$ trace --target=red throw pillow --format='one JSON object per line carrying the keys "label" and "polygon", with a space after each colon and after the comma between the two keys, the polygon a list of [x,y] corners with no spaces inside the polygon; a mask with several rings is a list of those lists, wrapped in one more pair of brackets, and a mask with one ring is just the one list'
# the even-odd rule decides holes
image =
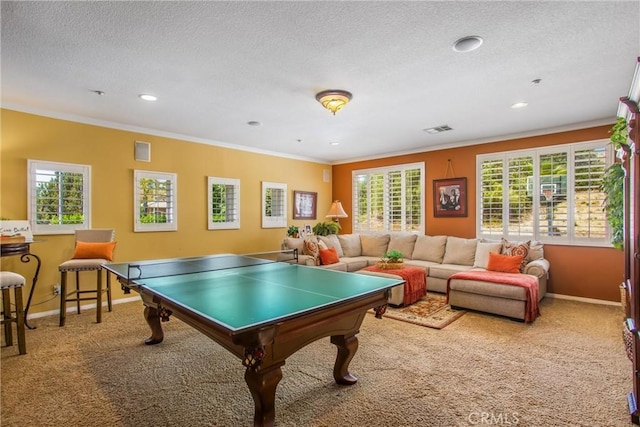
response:
{"label": "red throw pillow", "polygon": [[506,255],[502,255],[491,252],[489,254],[489,260],[487,270],[492,271],[511,273],[520,273],[520,267],[523,260],[523,256],[519,255],[510,256]]}
{"label": "red throw pillow", "polygon": [[336,249],[333,247],[331,247],[327,249],[319,249],[319,254],[322,266],[323,265],[327,265],[337,263],[339,262],[339,257],[338,257]]}
{"label": "red throw pillow", "polygon": [[74,259],[104,259],[109,261],[113,261],[113,253],[116,243],[117,242],[85,242],[77,241],[75,251],[72,257]]}

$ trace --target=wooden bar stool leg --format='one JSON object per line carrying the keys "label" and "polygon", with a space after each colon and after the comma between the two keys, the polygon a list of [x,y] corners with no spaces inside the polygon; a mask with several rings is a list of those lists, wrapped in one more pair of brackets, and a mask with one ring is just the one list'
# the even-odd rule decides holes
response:
{"label": "wooden bar stool leg", "polygon": [[101,323],[101,321],[102,315],[101,317],[102,309],[102,269],[98,269],[97,272],[97,284],[96,307],[96,319],[97,323]]}
{"label": "wooden bar stool leg", "polygon": [[80,287],[80,272],[76,270],[75,274],[76,282],[76,297],[77,313],[80,314],[81,312],[81,307],[80,294],[81,296]]}
{"label": "wooden bar stool leg", "polygon": [[12,312],[11,310],[10,289],[8,288],[2,288],[3,307],[2,320],[3,320],[5,332],[5,342],[6,346],[13,346],[13,341],[11,319]]}
{"label": "wooden bar stool leg", "polygon": [[66,313],[67,291],[67,271],[63,271],[61,274],[61,285],[60,302],[59,325],[60,327],[64,326],[66,318]]}
{"label": "wooden bar stool leg", "polygon": [[22,287],[14,287],[15,295],[16,316],[17,332],[17,337],[19,349],[19,354],[26,354],[25,322],[23,303]]}

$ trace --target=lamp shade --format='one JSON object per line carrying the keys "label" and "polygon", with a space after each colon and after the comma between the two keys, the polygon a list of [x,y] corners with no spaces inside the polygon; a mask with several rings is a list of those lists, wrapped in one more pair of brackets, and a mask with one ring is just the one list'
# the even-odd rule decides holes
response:
{"label": "lamp shade", "polygon": [[326,216],[327,217],[331,217],[335,219],[338,218],[347,218],[348,216],[344,210],[340,201],[336,200],[332,204]]}

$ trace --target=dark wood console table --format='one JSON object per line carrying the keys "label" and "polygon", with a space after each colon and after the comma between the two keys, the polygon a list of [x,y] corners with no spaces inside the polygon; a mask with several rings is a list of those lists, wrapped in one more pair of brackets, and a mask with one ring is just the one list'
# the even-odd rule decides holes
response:
{"label": "dark wood console table", "polygon": [[34,258],[36,262],[36,268],[32,280],[32,284],[24,311],[25,325],[30,329],[35,329],[36,327],[28,324],[27,320],[27,316],[38,278],[41,265],[41,261],[39,257],[31,252],[30,249],[31,244],[39,242],[37,241],[31,241],[17,242],[11,241],[13,242],[0,242],[0,257],[16,256],[20,256],[20,261],[24,263],[28,263]]}

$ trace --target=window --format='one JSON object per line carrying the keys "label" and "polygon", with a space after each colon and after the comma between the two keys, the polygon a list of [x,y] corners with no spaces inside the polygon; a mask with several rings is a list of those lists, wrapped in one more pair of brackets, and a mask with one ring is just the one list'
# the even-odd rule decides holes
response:
{"label": "window", "polygon": [[370,232],[424,232],[423,216],[424,210],[424,163],[417,163],[374,169],[353,171],[352,176],[353,204],[353,233]]}
{"label": "window", "polygon": [[34,234],[73,234],[76,229],[90,229],[90,184],[91,166],[83,165],[28,160],[28,216]]}
{"label": "window", "polygon": [[479,237],[496,238],[502,236],[513,239],[534,239],[549,243],[607,245],[609,232],[603,207],[605,195],[599,188],[606,169],[613,162],[607,139],[590,142],[477,156],[477,203],[478,221],[477,228]]}
{"label": "window", "polygon": [[136,170],[134,174],[134,232],[155,231],[173,231],[177,230],[177,175],[170,173],[153,172]]}
{"label": "window", "polygon": [[208,177],[208,230],[221,229],[240,229],[240,180],[234,179]]}
{"label": "window", "polygon": [[286,184],[268,182],[262,182],[262,228],[277,228],[286,227],[286,212],[287,200],[286,198],[287,188]]}

